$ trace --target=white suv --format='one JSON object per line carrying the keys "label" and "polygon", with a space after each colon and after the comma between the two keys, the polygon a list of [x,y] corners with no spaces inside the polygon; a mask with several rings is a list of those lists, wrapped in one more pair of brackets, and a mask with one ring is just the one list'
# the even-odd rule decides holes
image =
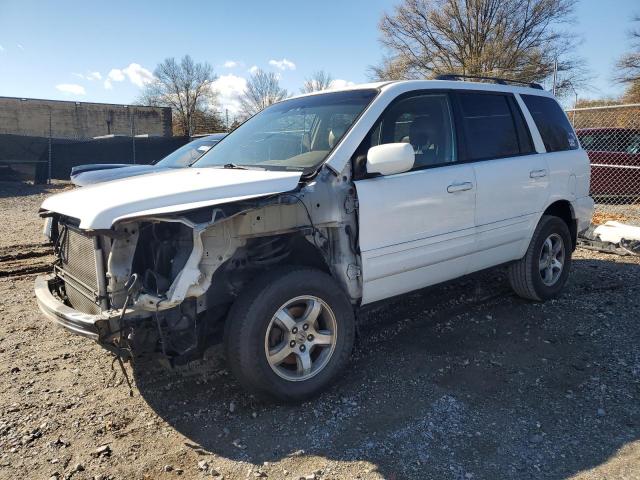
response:
{"label": "white suv", "polygon": [[535,85],[520,86],[451,80],[376,83],[292,98],[269,107],[240,126],[190,168],[149,174],[69,191],[44,200],[41,212],[58,257],[52,274],[36,279],[36,294],[42,312],[72,332],[92,338],[121,357],[149,351],[161,351],[177,364],[199,357],[213,343],[223,340],[229,366],[242,385],[254,393],[294,401],[308,398],[326,387],[344,369],[354,342],[354,311],[364,305],[498,265],[508,265],[511,286],[520,296],[540,302],[557,295],[566,283],[577,234],[589,227],[593,206],[589,193],[589,161],[563,111],[551,95]]}

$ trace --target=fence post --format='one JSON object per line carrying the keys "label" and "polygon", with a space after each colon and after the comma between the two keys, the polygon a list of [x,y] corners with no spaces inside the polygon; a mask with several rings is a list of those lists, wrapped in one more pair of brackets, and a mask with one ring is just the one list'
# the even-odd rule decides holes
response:
{"label": "fence post", "polygon": [[49,105],[49,124],[48,147],[48,155],[47,184],[51,184],[52,176],[52,111]]}
{"label": "fence post", "polygon": [[132,150],[133,164],[136,164],[136,157],[135,136],[135,122],[134,113],[133,109],[129,108],[130,124],[131,133],[132,141]]}

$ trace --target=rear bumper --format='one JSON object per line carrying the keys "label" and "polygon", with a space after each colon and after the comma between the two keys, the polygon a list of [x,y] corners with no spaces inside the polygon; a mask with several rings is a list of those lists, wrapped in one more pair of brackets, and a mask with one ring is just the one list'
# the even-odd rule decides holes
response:
{"label": "rear bumper", "polygon": [[106,314],[94,315],[80,312],[68,306],[63,303],[51,293],[51,283],[55,278],[54,274],[46,276],[37,276],[35,283],[35,293],[39,308],[44,314],[48,318],[72,333],[92,339],[96,341],[100,341],[106,338],[110,335],[110,320],[117,318],[118,314],[110,315]]}
{"label": "rear bumper", "polygon": [[582,233],[590,227],[594,210],[594,200],[590,196],[587,196],[576,199],[573,203],[574,212],[577,223],[577,232]]}

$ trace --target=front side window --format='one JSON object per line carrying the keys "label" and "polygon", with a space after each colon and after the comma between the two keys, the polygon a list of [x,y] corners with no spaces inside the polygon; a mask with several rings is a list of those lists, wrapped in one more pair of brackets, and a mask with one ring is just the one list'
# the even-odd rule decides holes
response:
{"label": "front side window", "polygon": [[516,125],[517,117],[512,113],[512,108],[506,95],[481,93],[458,93],[460,111],[466,142],[467,160],[480,160],[513,156],[523,153],[529,153],[530,145],[519,145],[523,142],[523,135],[519,135]]}
{"label": "front side window", "polygon": [[194,167],[224,166],[228,164],[277,170],[296,170],[303,171],[311,169],[322,163],[352,125],[377,94],[375,89],[358,90],[326,93],[287,100],[270,106],[247,121],[230,134],[218,145],[203,156],[195,163]]}
{"label": "front side window", "polygon": [[578,149],[578,142],[571,126],[566,116],[557,102],[552,98],[536,95],[521,95],[523,101],[531,114],[544,143],[547,152],[552,152]]}
{"label": "front side window", "polygon": [[455,146],[455,139],[450,105],[447,94],[424,94],[399,100],[388,108],[372,131],[371,146],[389,143],[410,143],[414,149],[415,157],[414,169],[450,163],[456,161]]}

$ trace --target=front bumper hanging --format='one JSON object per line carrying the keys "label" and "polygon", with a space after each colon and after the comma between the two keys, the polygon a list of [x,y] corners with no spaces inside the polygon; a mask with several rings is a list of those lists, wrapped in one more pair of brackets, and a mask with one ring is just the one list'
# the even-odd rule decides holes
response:
{"label": "front bumper hanging", "polygon": [[98,314],[89,314],[78,311],[66,305],[52,294],[52,284],[56,279],[55,275],[37,276],[35,283],[35,292],[38,305],[41,311],[50,319],[67,330],[75,334],[90,338],[99,342],[108,338],[112,333],[111,327],[112,321],[118,321],[120,316],[121,312],[115,310]]}

